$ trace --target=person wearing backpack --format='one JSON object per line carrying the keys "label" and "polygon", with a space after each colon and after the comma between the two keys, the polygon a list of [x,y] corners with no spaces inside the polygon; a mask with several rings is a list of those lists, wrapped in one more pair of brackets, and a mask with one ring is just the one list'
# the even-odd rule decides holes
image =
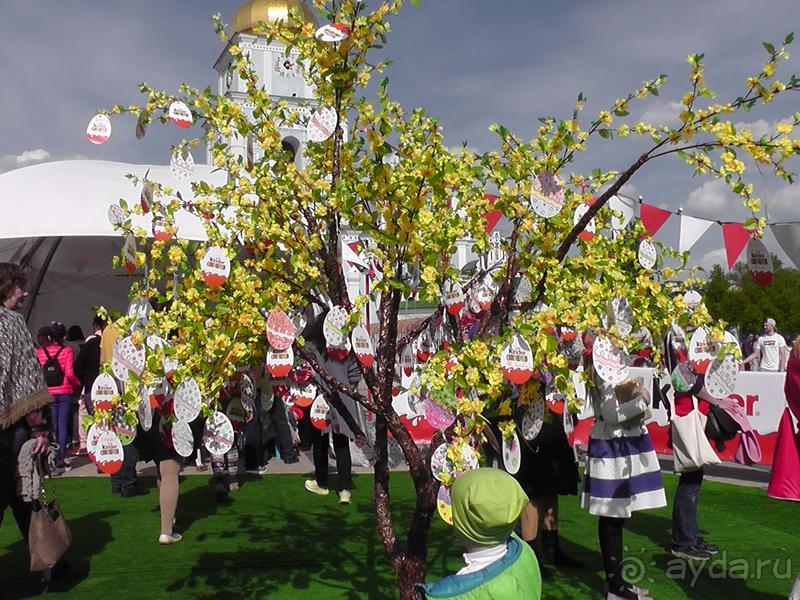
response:
{"label": "person wearing backpack", "polygon": [[54,431],[59,445],[59,457],[57,463],[58,472],[62,473],[69,469],[65,462],[68,426],[74,391],[81,388],[81,383],[73,371],[73,353],[71,348],[63,346],[66,335],[66,327],[61,323],[56,322],[51,325],[49,339],[39,338],[40,346],[37,350],[37,357],[42,367],[47,388],[53,399],[51,407]]}

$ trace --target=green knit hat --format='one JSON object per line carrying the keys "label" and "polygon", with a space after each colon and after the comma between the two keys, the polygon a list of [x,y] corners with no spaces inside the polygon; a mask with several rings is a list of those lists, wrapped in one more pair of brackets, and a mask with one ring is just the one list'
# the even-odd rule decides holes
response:
{"label": "green knit hat", "polygon": [[491,468],[480,468],[466,472],[455,481],[451,489],[453,524],[456,531],[464,538],[476,544],[488,546],[501,543],[508,539],[528,502],[528,498],[516,480],[505,472]]}

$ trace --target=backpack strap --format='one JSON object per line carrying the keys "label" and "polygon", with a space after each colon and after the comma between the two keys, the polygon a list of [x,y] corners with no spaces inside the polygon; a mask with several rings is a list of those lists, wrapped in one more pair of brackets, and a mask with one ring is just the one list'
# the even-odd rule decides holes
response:
{"label": "backpack strap", "polygon": [[[42,349],[48,359],[54,358],[47,352],[47,348],[46,346],[42,346]],[[56,355],[57,357],[57,354]]]}
{"label": "backpack strap", "polygon": [[55,357],[56,358],[58,358],[59,354],[64,350],[64,346],[60,346],[62,347],[56,352]]}

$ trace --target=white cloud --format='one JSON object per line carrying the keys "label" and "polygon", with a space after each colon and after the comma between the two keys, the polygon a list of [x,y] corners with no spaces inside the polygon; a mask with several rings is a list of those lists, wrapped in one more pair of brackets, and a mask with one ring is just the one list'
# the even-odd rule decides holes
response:
{"label": "white cloud", "polygon": [[692,266],[698,266],[703,268],[708,275],[714,265],[719,264],[723,269],[727,271],[727,258],[725,248],[718,248],[707,253],[698,258],[696,258],[693,254],[691,262]]}
{"label": "white cloud", "polygon": [[731,206],[731,192],[724,181],[716,179],[705,183],[690,193],[687,202],[686,213],[692,216],[711,217],[718,219],[722,217],[724,211]]}
{"label": "white cloud", "polygon": [[23,164],[28,162],[45,160],[51,157],[49,152],[43,149],[38,149],[36,150],[26,151],[19,155],[13,157],[18,164]]}
{"label": "white cloud", "polygon": [[645,124],[656,125],[664,125],[672,127],[678,126],[681,122],[679,116],[686,107],[675,101],[665,102],[660,100],[653,103],[649,109],[638,119]]}

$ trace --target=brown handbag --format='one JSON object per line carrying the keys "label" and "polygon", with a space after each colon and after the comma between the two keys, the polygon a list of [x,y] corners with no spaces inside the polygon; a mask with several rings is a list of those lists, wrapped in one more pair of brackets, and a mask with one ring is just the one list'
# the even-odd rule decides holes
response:
{"label": "brown handbag", "polygon": [[[30,571],[40,571],[52,568],[56,563],[70,548],[72,541],[72,537],[66,522],[61,511],[47,463],[40,454],[37,458],[36,467],[40,476],[41,486],[39,498],[34,501],[29,531],[29,538],[28,543],[31,560]],[[48,502],[45,487],[45,479],[50,481],[52,492],[52,500]]]}

